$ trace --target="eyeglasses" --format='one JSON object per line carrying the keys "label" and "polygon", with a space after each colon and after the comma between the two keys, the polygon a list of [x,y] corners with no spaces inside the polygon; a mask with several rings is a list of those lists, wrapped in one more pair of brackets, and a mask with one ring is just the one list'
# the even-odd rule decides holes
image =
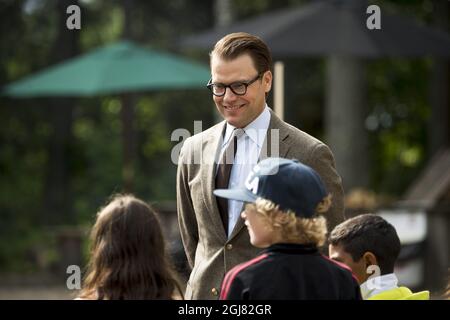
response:
{"label": "eyeglasses", "polygon": [[241,96],[246,94],[248,86],[249,86],[261,77],[262,73],[259,73],[256,77],[249,81],[245,82],[235,82],[231,84],[227,85],[220,83],[212,83],[212,79],[208,80],[207,88],[210,89],[213,94],[214,95],[220,97],[225,95],[227,87],[228,89],[229,87],[231,91],[236,95],[237,95]]}

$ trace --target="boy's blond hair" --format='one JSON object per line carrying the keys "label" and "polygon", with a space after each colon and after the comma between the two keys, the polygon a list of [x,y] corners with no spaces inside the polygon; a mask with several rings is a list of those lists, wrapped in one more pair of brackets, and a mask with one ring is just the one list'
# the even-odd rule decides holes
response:
{"label": "boy's blond hair", "polygon": [[289,243],[312,244],[318,247],[322,246],[326,242],[327,229],[326,218],[320,214],[324,213],[331,207],[331,195],[327,195],[316,207],[315,214],[312,218],[305,218],[297,217],[295,213],[291,210],[285,211],[280,210],[278,205],[269,200],[259,198],[253,203],[246,204],[246,209],[253,210],[263,217],[268,226],[269,226],[281,236],[283,242]]}

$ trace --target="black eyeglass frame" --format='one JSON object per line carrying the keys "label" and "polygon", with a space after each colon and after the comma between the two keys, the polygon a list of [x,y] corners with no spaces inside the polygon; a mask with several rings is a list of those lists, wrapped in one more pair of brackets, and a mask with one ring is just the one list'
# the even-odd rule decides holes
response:
{"label": "black eyeglass frame", "polygon": [[[235,95],[242,96],[246,94],[247,92],[248,87],[262,77],[263,73],[259,73],[256,77],[251,80],[242,82],[235,82],[228,85],[227,85],[220,83],[212,83],[212,78],[209,80],[206,86],[212,93],[214,95],[218,97],[223,97],[226,93],[226,89],[229,88]],[[237,85],[244,85],[245,89],[243,93],[236,93],[232,86],[236,86]],[[214,89],[213,91],[215,85],[219,85],[224,88],[224,90],[223,94],[218,94],[214,93]]]}

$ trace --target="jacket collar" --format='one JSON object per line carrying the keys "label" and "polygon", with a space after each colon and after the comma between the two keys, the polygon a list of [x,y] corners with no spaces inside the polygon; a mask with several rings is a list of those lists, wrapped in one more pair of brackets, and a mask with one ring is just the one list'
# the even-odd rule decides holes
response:
{"label": "jacket collar", "polygon": [[317,254],[318,250],[316,246],[311,244],[307,244],[285,243],[277,243],[268,247],[263,250],[263,253],[271,253],[294,254]]}

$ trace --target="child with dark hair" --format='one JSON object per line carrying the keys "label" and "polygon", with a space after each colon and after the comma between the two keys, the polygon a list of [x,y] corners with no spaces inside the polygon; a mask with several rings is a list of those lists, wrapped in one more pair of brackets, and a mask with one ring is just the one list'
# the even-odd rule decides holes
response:
{"label": "child with dark hair", "polygon": [[377,300],[429,300],[429,291],[424,291],[417,293],[413,293],[407,287],[398,287],[398,280],[394,272],[394,266],[400,252],[401,246],[399,238],[394,227],[380,216],[372,214],[363,214],[347,220],[335,227],[329,237],[329,254],[330,258],[348,265],[356,276],[361,287],[361,292],[364,299]]}
{"label": "child with dark hair", "polygon": [[322,255],[317,249],[325,242],[327,230],[326,219],[322,214],[328,210],[331,204],[331,199],[318,173],[311,168],[297,161],[279,158],[267,158],[256,165],[248,177],[244,189],[220,189],[213,191],[216,196],[247,202],[241,215],[248,229],[251,245],[264,249],[256,258],[233,268],[225,275],[219,299],[232,300],[268,300],[276,299],[299,300],[360,300],[361,296],[358,284],[349,268],[333,261]]}
{"label": "child with dark hair", "polygon": [[167,299],[182,298],[182,292],[168,259],[161,227],[155,212],[148,204],[130,195],[119,195],[114,197],[112,201],[97,214],[97,219],[91,233],[91,252],[88,270],[79,299],[111,300],[124,299]]}

